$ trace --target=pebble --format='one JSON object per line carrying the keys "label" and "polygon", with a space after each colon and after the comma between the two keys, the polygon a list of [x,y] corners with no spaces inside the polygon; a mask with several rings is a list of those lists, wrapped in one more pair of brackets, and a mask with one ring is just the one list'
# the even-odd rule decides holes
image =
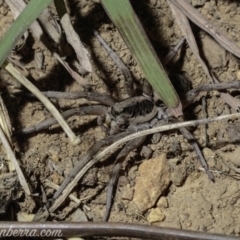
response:
{"label": "pebble", "polygon": [[168,205],[167,198],[163,196],[161,197],[160,198],[157,203],[157,207],[162,208],[168,208]]}
{"label": "pebble", "polygon": [[171,175],[171,179],[174,185],[177,186],[181,186],[184,182],[187,176],[187,173],[185,168],[181,166],[176,166],[174,170]]}
{"label": "pebble", "polygon": [[121,199],[123,200],[127,200],[131,201],[133,198],[133,188],[130,187],[130,185],[126,185],[123,189],[122,187],[121,194]]}
{"label": "pebble", "polygon": [[192,0],[192,5],[195,7],[203,6],[205,4],[206,0]]}
{"label": "pebble", "polygon": [[240,71],[237,71],[236,76],[239,81],[240,79]]}
{"label": "pebble", "polygon": [[204,35],[206,36],[202,39],[202,43],[203,47],[202,48],[204,55],[206,58],[210,67],[213,68],[218,68],[226,66],[227,62],[227,59],[226,50],[222,47],[214,40],[210,37],[208,35]]}
{"label": "pebble", "polygon": [[144,212],[150,208],[155,205],[156,202],[165,189],[169,186],[171,173],[170,172],[170,168],[168,162],[166,158],[166,153],[161,155],[157,157],[144,162],[139,166],[138,177],[136,178],[135,191],[133,201],[136,205],[140,211]]}
{"label": "pebble", "polygon": [[164,214],[160,208],[152,208],[150,211],[150,212],[147,217],[147,221],[151,224],[156,222],[160,222],[164,220],[165,219],[165,215]]}

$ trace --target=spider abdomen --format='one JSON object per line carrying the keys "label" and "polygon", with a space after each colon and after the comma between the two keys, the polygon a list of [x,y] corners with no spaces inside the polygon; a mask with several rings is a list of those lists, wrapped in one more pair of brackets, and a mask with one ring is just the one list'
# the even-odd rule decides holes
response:
{"label": "spider abdomen", "polygon": [[134,97],[128,98],[120,102],[115,104],[114,106],[110,108],[109,113],[112,119],[116,119],[121,118],[125,119],[125,121],[133,123],[139,123],[146,122],[152,119],[157,113],[157,108],[153,102],[147,98],[143,96],[136,96],[138,97]]}

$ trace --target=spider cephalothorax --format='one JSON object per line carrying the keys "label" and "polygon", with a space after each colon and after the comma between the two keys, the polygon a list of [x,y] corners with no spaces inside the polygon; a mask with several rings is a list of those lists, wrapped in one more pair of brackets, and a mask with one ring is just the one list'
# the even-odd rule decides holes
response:
{"label": "spider cephalothorax", "polygon": [[157,114],[158,110],[156,106],[151,100],[144,96],[138,96],[134,97],[131,97],[117,103],[111,107],[109,108],[108,113],[106,117],[106,122],[109,126],[111,130],[110,129],[110,134],[118,132],[118,128],[119,129],[124,125],[128,124],[129,123],[141,123],[146,122],[150,120]]}

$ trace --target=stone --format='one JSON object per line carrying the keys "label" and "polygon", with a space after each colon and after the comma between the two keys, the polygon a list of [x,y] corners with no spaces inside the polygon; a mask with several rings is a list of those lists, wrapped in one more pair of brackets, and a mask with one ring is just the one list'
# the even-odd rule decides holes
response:
{"label": "stone", "polygon": [[208,63],[211,68],[218,68],[226,66],[227,62],[227,57],[226,50],[213,40],[210,36],[206,35],[205,36],[202,40],[202,49]]}
{"label": "stone", "polygon": [[192,0],[192,5],[195,7],[199,7],[204,5],[206,1],[207,0]]}
{"label": "stone", "polygon": [[240,71],[237,71],[236,76],[239,81],[240,79]]}
{"label": "stone", "polygon": [[157,201],[162,194],[165,189],[169,186],[171,173],[170,172],[170,168],[168,162],[166,158],[166,154],[163,154],[155,158],[143,162],[139,167],[138,175],[136,179],[135,190],[133,201],[136,205],[140,211],[144,212],[155,205]]}
{"label": "stone", "polygon": [[168,205],[167,198],[163,196],[161,197],[160,198],[157,203],[157,207],[162,208],[168,208]]}
{"label": "stone", "polygon": [[133,188],[131,188],[129,184],[127,185],[126,186],[122,188],[121,193],[121,198],[122,200],[126,200],[131,201],[133,198]]}
{"label": "stone", "polygon": [[161,222],[165,219],[165,215],[164,214],[160,208],[152,208],[150,211],[150,212],[147,217],[147,221],[151,224],[157,222]]}

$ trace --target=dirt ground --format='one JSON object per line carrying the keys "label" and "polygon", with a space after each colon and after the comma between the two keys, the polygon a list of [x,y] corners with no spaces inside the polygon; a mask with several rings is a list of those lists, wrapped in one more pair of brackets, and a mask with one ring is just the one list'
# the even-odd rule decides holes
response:
{"label": "dirt ground", "polygon": [[[188,128],[197,141],[215,178],[215,183],[211,182],[201,167],[194,152],[186,139],[176,130],[153,136],[149,136],[141,146],[129,154],[122,169],[109,221],[150,224],[158,226],[240,236],[240,188],[238,184],[240,169],[240,148],[238,144],[240,135],[239,120],[231,121],[224,121]],[[82,143],[73,147],[60,127],[55,126],[45,131],[15,138],[15,151],[21,167],[35,196],[31,198],[25,198],[22,189],[13,184],[6,190],[1,189],[3,202],[8,201],[9,203],[0,215],[2,220],[16,220],[21,213],[35,214],[43,205],[42,186],[48,199],[52,197],[54,190],[44,185],[44,181],[47,179],[57,184],[61,183],[68,172],[94,142],[104,138],[105,134],[97,124],[96,116],[73,116],[68,121],[75,134],[81,135]],[[143,82],[144,76],[116,29],[105,13],[98,0],[74,0],[68,5],[74,26],[90,53],[93,72],[83,77],[93,85],[91,91],[113,95],[120,100],[128,97],[124,90],[124,78],[93,34],[91,29],[95,28],[131,71],[135,81],[139,86]],[[78,221],[86,218],[90,221],[101,221],[105,211],[106,187],[116,154],[107,160],[94,166],[74,190],[74,195],[80,199],[85,199],[79,207],[69,200],[51,216],[50,220],[66,221]],[[45,91],[65,91],[70,92],[83,90],[53,57],[51,51],[43,44],[30,35],[24,47],[15,53],[27,69],[24,73],[36,86]],[[177,25],[165,0],[140,0],[131,2],[145,29],[160,59],[162,59],[182,37],[181,31]],[[9,113],[14,131],[33,125],[51,116],[41,103],[36,100],[12,94],[13,89],[22,88],[5,70],[1,70],[1,92]],[[192,25],[202,56],[220,82],[229,82],[240,78],[239,60],[220,46],[202,30]],[[239,1],[213,0],[190,0],[193,6],[224,32],[240,47],[238,32],[240,32],[240,5]],[[165,157],[168,175],[168,184],[153,203],[140,209],[136,204],[136,191],[143,200],[146,192],[139,193],[136,187],[139,181],[147,182],[152,168],[147,166],[139,170],[144,162],[150,162],[159,156]],[[184,120],[192,120],[218,116],[235,112],[220,97],[220,93],[216,91],[202,93],[195,102],[184,111]],[[200,65],[186,43],[166,69],[168,73],[182,73],[190,82],[191,88],[209,82]],[[0,1],[0,25],[1,35],[5,32],[13,18],[4,1]],[[53,100],[56,107],[61,110],[93,104],[83,98],[79,100]],[[8,171],[7,156],[2,148],[1,153],[1,173],[5,175]],[[44,57],[43,66],[38,68],[34,57],[37,52],[42,52]],[[71,63],[74,58],[70,48],[67,60]],[[161,186],[162,182],[154,181],[151,187]],[[232,95],[239,99],[239,91],[233,90]],[[231,170],[226,164],[235,165],[236,171]]]}

